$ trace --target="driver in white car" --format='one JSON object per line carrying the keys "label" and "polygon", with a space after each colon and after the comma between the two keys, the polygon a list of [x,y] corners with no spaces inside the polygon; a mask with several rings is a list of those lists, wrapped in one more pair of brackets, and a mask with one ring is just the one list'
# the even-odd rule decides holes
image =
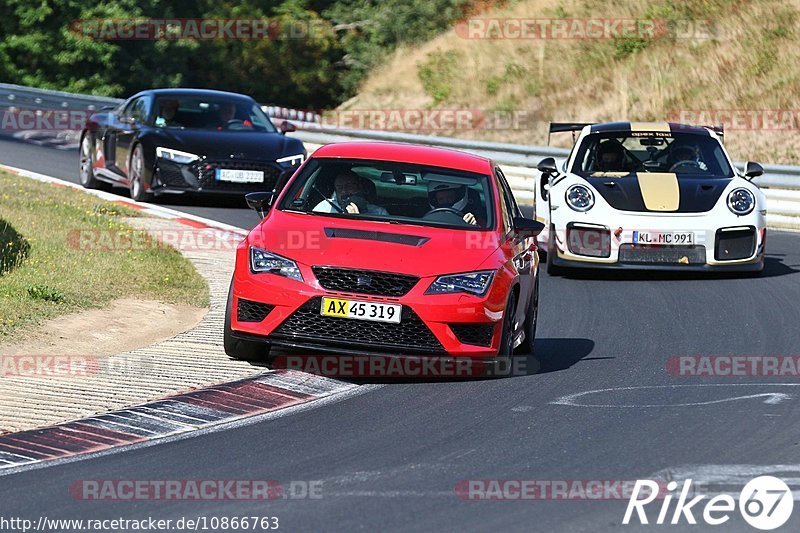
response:
{"label": "driver in white car", "polygon": [[477,220],[474,214],[470,212],[464,213],[469,200],[468,195],[468,191],[466,185],[451,183],[430,181],[428,184],[428,193],[429,203],[432,209],[450,209],[458,213],[467,224],[477,225]]}

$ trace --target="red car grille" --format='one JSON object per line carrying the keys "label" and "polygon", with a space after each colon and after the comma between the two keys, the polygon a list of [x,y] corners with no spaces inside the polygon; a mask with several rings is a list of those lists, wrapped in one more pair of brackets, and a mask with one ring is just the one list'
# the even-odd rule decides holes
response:
{"label": "red car grille", "polygon": [[313,271],[321,286],[327,290],[380,296],[399,297],[407,294],[420,279],[416,276],[361,270],[346,269],[314,266]]}
{"label": "red car grille", "polygon": [[402,307],[401,322],[398,324],[366,321],[320,315],[321,297],[314,297],[302,306],[279,326],[272,336],[278,338],[319,343],[334,347],[341,347],[344,352],[357,345],[362,349],[373,349],[377,352],[411,355],[430,353],[444,353],[444,348],[425,324],[411,308],[406,306]]}

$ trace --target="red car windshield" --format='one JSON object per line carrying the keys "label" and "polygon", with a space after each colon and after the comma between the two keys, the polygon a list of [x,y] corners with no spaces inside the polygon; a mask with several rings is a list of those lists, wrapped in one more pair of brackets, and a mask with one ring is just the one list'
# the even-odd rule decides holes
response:
{"label": "red car windshield", "polygon": [[430,226],[441,226],[470,230],[491,228],[495,219],[489,176],[430,166],[383,161],[312,158],[292,182],[278,209],[327,216],[371,219]]}

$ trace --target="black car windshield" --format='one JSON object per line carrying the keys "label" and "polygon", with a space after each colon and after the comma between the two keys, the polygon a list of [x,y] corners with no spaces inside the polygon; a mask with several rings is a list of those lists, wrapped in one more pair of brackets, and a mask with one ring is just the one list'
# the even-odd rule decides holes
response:
{"label": "black car windshield", "polygon": [[220,131],[261,132],[277,132],[276,128],[257,104],[239,99],[228,99],[217,97],[191,96],[160,96],[155,99],[153,125],[158,128],[178,128]]}
{"label": "black car windshield", "polygon": [[364,218],[430,226],[441,226],[468,230],[492,228],[494,213],[489,176],[474,173],[414,164],[369,160],[353,160],[312,158],[291,184],[279,207],[283,210],[346,218]]}
{"label": "black car windshield", "polygon": [[604,132],[587,135],[583,140],[577,152],[571,172],[586,177],[622,176],[634,173],[672,173],[694,177],[721,178],[733,178],[734,172],[718,140],[708,135],[680,132]]}

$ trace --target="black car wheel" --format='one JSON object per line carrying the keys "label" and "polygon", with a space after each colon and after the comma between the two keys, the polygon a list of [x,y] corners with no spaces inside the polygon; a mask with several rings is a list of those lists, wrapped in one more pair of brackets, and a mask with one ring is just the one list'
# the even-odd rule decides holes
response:
{"label": "black car wheel", "polygon": [[82,137],[80,148],[80,166],[79,177],[81,185],[86,188],[91,189],[99,188],[101,184],[95,177],[93,167],[94,161],[93,148],[90,136],[88,133]]}
{"label": "black car wheel", "polygon": [[224,325],[223,336],[223,341],[225,353],[229,356],[235,359],[249,361],[262,361],[267,360],[271,347],[270,343],[263,343],[234,338],[231,326],[231,316],[233,304],[232,282],[231,284],[227,302]]}
{"label": "black car wheel", "polygon": [[145,178],[147,172],[142,145],[138,143],[132,152],[129,165],[130,181],[130,197],[137,202],[148,202],[153,200],[154,194],[146,191]]}

